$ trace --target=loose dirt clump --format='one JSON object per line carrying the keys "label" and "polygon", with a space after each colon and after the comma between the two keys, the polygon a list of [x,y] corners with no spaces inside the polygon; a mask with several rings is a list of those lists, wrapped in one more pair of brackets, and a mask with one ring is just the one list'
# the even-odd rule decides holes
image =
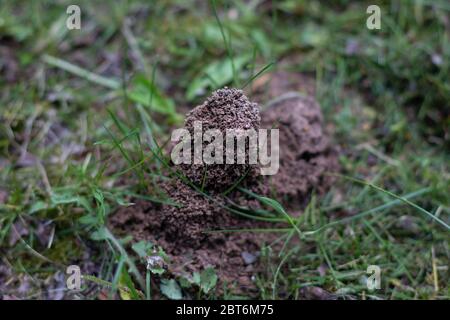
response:
{"label": "loose dirt clump", "polygon": [[[201,105],[195,108],[186,115],[185,128],[194,136],[194,123],[201,123],[203,132],[215,129],[219,130],[225,140],[226,130],[233,129],[249,130],[251,129],[258,130],[260,126],[260,119],[259,108],[257,104],[249,101],[241,90],[224,88],[216,91]],[[226,164],[225,152],[223,155],[223,164],[213,164],[209,165],[201,164],[194,164],[180,165],[181,171],[193,182],[199,184],[203,183],[206,188],[215,190],[224,189],[232,185],[251,167],[247,164],[236,164],[236,159],[234,164]],[[225,141],[223,146],[225,151]]]}
{"label": "loose dirt clump", "polygon": [[266,128],[274,127],[280,129],[280,166],[278,174],[266,177],[271,190],[277,197],[282,197],[284,204],[288,207],[295,207],[304,204],[313,190],[320,194],[327,190],[333,181],[332,177],[323,173],[338,171],[337,150],[333,147],[324,131],[323,118],[320,107],[316,101],[312,98],[295,93],[287,93],[272,101],[262,115],[262,126]]}
{"label": "loose dirt clump", "polygon": [[178,180],[167,183],[165,183],[163,187],[171,198],[178,206],[168,205],[164,205],[164,218],[162,228],[166,234],[166,239],[172,243],[197,247],[201,246],[202,242],[209,240],[217,239],[218,237],[204,233],[205,230],[214,230],[220,225],[224,225],[227,221],[223,221],[229,216],[221,214],[223,210],[222,206],[224,201],[214,195],[211,196],[212,200],[208,199],[203,195],[182,182]]}
{"label": "loose dirt clump", "polygon": [[246,255],[257,257],[261,246],[276,238],[272,235],[266,235],[248,232],[247,233],[237,232],[229,233],[219,232],[209,233],[214,230],[268,227],[266,224],[247,219],[243,219],[228,212],[213,201],[206,199],[196,191],[178,181],[163,187],[171,193],[173,199],[180,207],[165,204],[159,205],[144,201],[138,201],[135,206],[122,208],[111,218],[110,223],[116,232],[126,235],[132,234],[136,241],[145,240],[162,247],[165,252],[170,256],[170,262],[168,266],[170,273],[176,276],[189,278],[193,272],[199,272],[210,266],[214,268],[219,278],[218,293],[222,293],[225,282],[230,289],[234,287],[233,293],[255,294],[255,286],[253,280],[258,267],[256,261],[250,261]]}
{"label": "loose dirt clump", "polygon": [[[220,294],[225,286],[235,294],[251,294],[256,292],[254,277],[262,266],[257,259],[261,247],[275,241],[277,235],[267,233],[245,232],[221,232],[232,229],[249,229],[275,227],[273,224],[243,217],[228,209],[237,207],[260,208],[260,203],[241,192],[236,190],[224,196],[222,190],[247,173],[240,185],[255,193],[270,196],[274,194],[282,198],[283,205],[288,208],[299,207],[306,202],[312,190],[323,193],[329,186],[331,181],[323,175],[325,171],[332,171],[337,168],[336,153],[330,144],[322,128],[322,117],[319,105],[313,99],[297,95],[282,97],[270,104],[260,117],[257,105],[249,101],[240,90],[226,88],[217,91],[200,106],[192,110],[187,116],[185,127],[192,131],[194,121],[202,121],[205,129],[218,129],[222,131],[228,128],[258,129],[261,121],[263,128],[280,128],[280,168],[278,173],[271,177],[259,176],[259,170],[248,170],[248,166],[239,167],[235,165],[213,167],[208,165],[208,175],[211,179],[205,184],[202,192],[186,184],[179,179],[161,183],[162,188],[176,205],[137,201],[135,206],[121,208],[111,217],[110,222],[115,231],[127,235],[133,235],[135,240],[147,240],[162,247],[171,259],[169,270],[176,276],[187,276],[211,266],[216,270],[219,278],[217,289]],[[202,167],[174,166],[175,169],[180,169],[195,184],[200,184],[204,176],[204,171]]]}

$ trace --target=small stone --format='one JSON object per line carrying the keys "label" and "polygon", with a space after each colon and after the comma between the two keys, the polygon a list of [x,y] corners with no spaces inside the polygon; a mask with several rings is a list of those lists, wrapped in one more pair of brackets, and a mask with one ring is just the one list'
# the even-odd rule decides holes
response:
{"label": "small stone", "polygon": [[248,264],[253,264],[257,259],[257,255],[251,253],[246,251],[243,251],[242,254],[241,254],[245,264],[250,265]]}

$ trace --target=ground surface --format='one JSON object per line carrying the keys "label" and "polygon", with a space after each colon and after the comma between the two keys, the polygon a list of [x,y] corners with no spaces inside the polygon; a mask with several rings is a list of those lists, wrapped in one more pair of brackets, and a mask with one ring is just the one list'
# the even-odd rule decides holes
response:
{"label": "ground surface", "polygon": [[[382,30],[366,29],[366,3],[304,1],[245,1],[218,2],[216,12],[210,2],[172,1],[149,4],[144,1],[119,1],[112,5],[81,1],[82,30],[69,32],[65,25],[67,3],[48,1],[1,1],[0,12],[0,298],[71,298],[74,294],[65,287],[65,269],[70,264],[79,265],[85,277],[81,296],[88,299],[127,298],[233,298],[236,293],[216,288],[219,271],[209,267],[197,273],[174,277],[178,261],[167,261],[165,253],[132,234],[117,234],[110,229],[111,216],[118,210],[132,210],[130,202],[166,205],[168,201],[160,185],[163,166],[150,150],[155,150],[154,139],[166,141],[171,129],[182,124],[183,115],[216,89],[225,85],[244,88],[250,98],[263,104],[290,90],[314,95],[320,104],[333,144],[340,148],[340,174],[326,194],[312,193],[302,205],[304,213],[286,208],[297,228],[288,224],[275,232],[290,243],[279,254],[266,247],[249,251],[244,260],[259,259],[258,275],[251,280],[256,289],[239,297],[279,298],[416,299],[449,299],[449,209],[450,47],[450,7],[446,1],[379,2],[382,10]],[[368,265],[378,265],[381,270],[381,290],[368,291],[366,284]],[[151,254],[151,269],[146,271],[146,255]],[[246,230],[254,234],[262,230]]]}

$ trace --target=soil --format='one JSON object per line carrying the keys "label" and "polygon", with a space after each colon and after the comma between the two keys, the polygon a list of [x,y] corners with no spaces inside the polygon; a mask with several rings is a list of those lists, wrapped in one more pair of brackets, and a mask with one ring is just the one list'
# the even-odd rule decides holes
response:
{"label": "soil", "polygon": [[[255,275],[264,267],[258,258],[262,246],[271,244],[280,235],[266,233],[248,232],[210,232],[215,230],[234,229],[249,229],[274,227],[273,223],[263,222],[241,217],[223,207],[231,203],[258,209],[259,203],[238,191],[233,191],[225,197],[220,193],[222,189],[211,183],[206,186],[207,197],[177,179],[169,182],[163,182],[162,187],[179,206],[160,204],[137,200],[134,206],[121,208],[110,218],[110,223],[115,232],[124,235],[132,235],[135,240],[147,240],[162,247],[170,258],[169,271],[175,276],[187,276],[211,266],[216,270],[219,280],[216,289],[218,293],[223,293],[224,288],[235,294],[256,295]],[[288,209],[300,208],[307,203],[312,191],[319,194],[325,192],[333,182],[324,172],[338,170],[336,149],[332,146],[324,131],[320,107],[314,99],[297,94],[280,95],[261,115],[261,128],[269,128],[276,127],[280,129],[280,168],[278,173],[272,177],[258,175],[259,170],[251,170],[241,184],[256,193],[272,197],[275,193],[277,199]],[[224,106],[231,105],[231,115],[235,113],[240,120],[230,122],[241,127],[259,127],[259,113],[254,110],[256,104],[250,102],[240,90],[224,89],[229,91],[218,91],[202,105],[193,110],[187,117],[186,127],[190,128],[191,120],[202,118],[212,122],[220,117],[219,113],[212,116],[211,106],[220,113],[227,112]],[[215,178],[221,187],[230,183],[226,178],[230,173],[216,167]],[[231,120],[227,115],[222,121],[217,121],[217,129]],[[240,115],[238,106],[243,106],[244,116]],[[236,170],[235,174],[242,174],[241,170]],[[188,171],[192,178],[194,173]]]}
{"label": "soil", "polygon": [[235,294],[241,294],[252,295],[256,294],[256,288],[253,282],[254,276],[261,266],[248,258],[248,255],[257,257],[261,246],[276,238],[272,235],[259,233],[241,232],[225,233],[221,232],[213,233],[206,233],[205,231],[225,229],[239,229],[265,227],[269,225],[249,219],[242,219],[226,211],[212,201],[205,199],[194,190],[180,182],[176,182],[167,189],[172,188],[173,198],[184,207],[178,208],[167,205],[158,205],[148,202],[140,201],[134,206],[120,209],[112,218],[110,222],[114,227],[115,232],[120,232],[124,235],[132,234],[135,241],[146,240],[163,248],[170,258],[168,269],[171,274],[188,278],[195,272],[203,270],[209,266],[213,266],[219,278],[218,293],[222,293],[224,283]]}
{"label": "soil", "polygon": [[[186,115],[185,127],[194,137],[194,125],[197,121],[202,124],[202,129],[203,133],[207,130],[219,130],[225,140],[226,130],[235,129],[248,130],[253,129],[256,131],[260,126],[260,121],[259,106],[248,99],[241,90],[224,88],[216,91],[201,105],[195,108]],[[243,175],[251,168],[248,164],[236,164],[237,160],[235,155],[235,164],[226,164],[226,157],[224,151],[221,160],[223,164],[212,164],[208,165],[200,164],[191,164],[180,165],[181,171],[193,182],[199,185],[203,184],[208,190],[224,191],[231,186]],[[225,150],[225,141],[223,143],[223,150]],[[248,159],[248,147],[246,155]]]}
{"label": "soil", "polygon": [[313,98],[295,93],[287,93],[272,101],[262,115],[262,127],[267,128],[275,127],[280,129],[280,168],[277,174],[273,176],[267,176],[268,184],[278,200],[280,197],[287,208],[299,208],[307,202],[311,193],[315,192],[322,195],[332,183],[334,178],[323,173],[338,171],[337,150],[331,143],[323,128],[323,119],[320,107]]}

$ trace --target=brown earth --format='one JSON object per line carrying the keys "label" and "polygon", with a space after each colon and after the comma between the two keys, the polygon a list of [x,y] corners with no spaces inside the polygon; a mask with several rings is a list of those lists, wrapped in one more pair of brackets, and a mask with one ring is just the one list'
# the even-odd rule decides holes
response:
{"label": "brown earth", "polygon": [[[206,188],[207,197],[179,180],[162,183],[162,187],[178,206],[139,201],[133,206],[119,209],[110,219],[110,224],[116,232],[125,235],[132,235],[135,240],[147,240],[162,247],[170,258],[169,270],[175,276],[187,276],[211,266],[216,270],[219,278],[218,293],[223,293],[224,285],[235,294],[256,294],[255,276],[263,267],[258,258],[261,247],[272,243],[280,235],[245,231],[237,232],[210,232],[214,230],[235,229],[249,229],[274,227],[273,223],[245,218],[226,209],[236,205],[253,208],[260,208],[259,202],[238,191],[233,191],[225,197],[213,187]],[[275,196],[288,210],[302,208],[307,202],[312,191],[321,194],[328,189],[333,181],[324,173],[338,170],[336,149],[332,146],[323,129],[323,122],[320,107],[316,101],[310,97],[290,93],[273,100],[266,110],[261,113],[261,128],[280,128],[280,169],[275,176],[258,176],[259,170],[252,170],[240,184],[256,193],[271,197]],[[244,103],[249,103],[240,92],[235,92]],[[194,108],[193,114],[199,110]]]}
{"label": "brown earth", "polygon": [[[241,90],[224,88],[216,91],[201,105],[195,108],[186,115],[185,127],[195,140],[194,127],[195,123],[201,123],[203,134],[207,130],[215,130],[222,135],[223,141],[220,142],[224,150],[226,145],[225,141],[226,131],[230,129],[243,130],[258,130],[260,126],[260,114],[258,105],[250,101]],[[179,167],[184,174],[194,183],[205,186],[208,190],[224,191],[229,187],[250,169],[250,165],[246,164],[236,164],[232,165],[226,164],[226,158],[225,151],[221,157],[212,152],[213,156],[218,156],[223,164],[217,164],[217,160],[212,164],[207,165],[203,164],[181,164]],[[207,141],[203,143],[204,148],[208,145]],[[246,159],[248,159],[248,147],[247,148]],[[234,160],[237,162],[236,155]],[[194,155],[194,149],[191,154]]]}
{"label": "brown earth", "polygon": [[314,191],[320,194],[326,191],[333,181],[329,175],[324,175],[324,172],[334,172],[338,169],[336,148],[332,146],[330,141],[323,128],[323,119],[320,107],[313,98],[295,93],[287,93],[272,101],[262,115],[262,127],[267,128],[276,127],[280,129],[280,168],[277,174],[273,176],[266,176],[270,189],[273,190],[278,200],[281,196],[284,205],[291,208],[299,208],[308,201],[310,193]]}

